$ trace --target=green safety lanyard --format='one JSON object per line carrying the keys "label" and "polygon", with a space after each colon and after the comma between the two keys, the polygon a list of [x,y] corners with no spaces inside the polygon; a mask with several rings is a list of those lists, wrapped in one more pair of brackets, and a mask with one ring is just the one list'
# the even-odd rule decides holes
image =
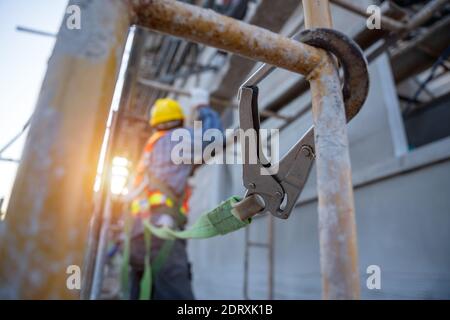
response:
{"label": "green safety lanyard", "polygon": [[[144,269],[144,273],[140,285],[140,300],[148,300],[151,296],[152,281],[163,265],[176,239],[204,239],[227,234],[247,226],[251,223],[251,218],[243,221],[233,212],[233,205],[241,200],[238,196],[233,196],[211,211],[203,214],[199,217],[191,227],[185,230],[176,231],[167,227],[154,227],[148,220],[144,222],[144,238],[146,250]],[[121,274],[122,282],[122,290],[125,298],[129,298],[129,270],[130,248],[130,239],[132,220],[131,214],[127,213],[125,224],[125,235],[122,270]],[[153,266],[150,264],[151,240],[152,235],[166,240],[155,259]]]}

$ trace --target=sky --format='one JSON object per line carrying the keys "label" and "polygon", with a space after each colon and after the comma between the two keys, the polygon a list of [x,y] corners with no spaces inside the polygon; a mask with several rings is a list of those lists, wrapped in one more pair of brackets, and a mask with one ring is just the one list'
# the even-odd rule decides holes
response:
{"label": "sky", "polygon": [[[32,28],[56,34],[64,16],[68,0],[0,0],[0,39],[2,46],[0,53],[0,149],[14,136],[19,132],[34,110],[37,99],[47,66],[47,61],[50,56],[55,42],[55,38],[43,36],[17,31],[16,26]],[[0,161],[0,198],[8,198],[12,187],[17,168],[17,163]],[[1,155],[5,158],[20,159],[27,131],[18,141]],[[2,208],[5,210],[6,202]]]}

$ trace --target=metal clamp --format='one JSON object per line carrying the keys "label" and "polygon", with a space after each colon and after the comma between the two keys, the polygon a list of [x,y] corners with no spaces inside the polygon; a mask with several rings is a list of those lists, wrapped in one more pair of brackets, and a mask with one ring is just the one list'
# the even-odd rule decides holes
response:
{"label": "metal clamp", "polygon": [[306,44],[323,49],[330,53],[334,54],[338,60],[342,68],[344,77],[342,90],[346,113],[347,121],[350,121],[359,111],[363,105],[367,97],[369,89],[369,83],[368,64],[364,54],[358,45],[350,38],[344,34],[333,29],[319,28],[304,30],[293,38]]}
{"label": "metal clamp", "polygon": [[[234,208],[241,218],[247,218],[256,212],[250,212],[250,208],[261,208],[260,213],[267,211],[278,218],[287,219],[291,212],[308,178],[315,156],[314,134],[313,127],[309,129],[276,165],[271,165],[264,156],[262,151],[259,131],[260,127],[258,104],[258,84],[273,71],[276,67],[264,64],[241,86],[239,100],[239,113],[240,127],[254,143],[246,147],[246,140],[241,138],[241,146],[244,159],[243,172],[243,183],[247,191],[244,200],[236,204]],[[369,86],[369,79],[366,60],[363,53],[355,42],[343,34],[335,30],[319,28],[306,30],[296,35],[294,39],[322,48],[335,55],[343,69],[344,78],[342,91],[346,110],[347,121],[351,120],[360,110],[366,99]],[[253,163],[249,161],[252,156],[257,159]],[[256,146],[256,150],[250,148]]]}

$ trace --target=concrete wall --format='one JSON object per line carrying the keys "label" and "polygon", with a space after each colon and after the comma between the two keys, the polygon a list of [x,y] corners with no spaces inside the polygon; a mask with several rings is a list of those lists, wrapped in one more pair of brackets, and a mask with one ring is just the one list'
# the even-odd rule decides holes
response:
{"label": "concrete wall", "polygon": [[[369,299],[450,298],[450,139],[409,152],[387,57],[383,56],[370,66],[371,86],[368,100],[360,113],[348,126],[355,195],[362,297]],[[287,221],[275,220],[275,299],[316,299],[321,297],[321,285],[317,220],[317,205],[314,168],[300,199],[300,203]],[[193,283],[196,296],[203,299],[243,299],[244,249],[245,245],[244,230],[229,235],[208,240],[194,240],[189,242],[189,253],[193,268]],[[193,182],[195,189],[192,200],[192,220],[201,213],[214,207],[221,201],[234,194],[243,195],[241,166],[237,165],[204,166],[196,172]],[[267,277],[268,267],[267,250],[253,247],[250,252],[250,297],[256,299],[267,298]],[[278,70],[260,85],[260,105],[274,97],[299,76],[285,71]],[[311,124],[311,115],[307,114],[280,133],[280,148],[281,154],[287,151]],[[257,241],[267,241],[268,216],[254,220],[250,228],[250,239]],[[369,290],[366,286],[366,270],[369,265],[378,265],[381,269],[381,290]],[[349,17],[340,10],[336,10],[334,15],[337,28],[351,34],[350,28],[362,22],[356,19],[350,25],[345,23]],[[308,102],[309,93],[294,101],[283,110],[283,114],[290,115]],[[270,120],[263,125],[272,128],[279,126],[281,121]],[[296,23],[293,17],[286,25],[286,30]],[[203,86],[208,87],[209,79],[203,82]]]}
{"label": "concrete wall", "polygon": [[[450,198],[447,193],[450,188],[450,161],[444,161],[403,173],[399,169],[399,175],[355,187],[355,195],[362,297],[372,299],[437,298],[450,298]],[[287,221],[275,220],[275,299],[320,299],[321,291],[317,221],[317,204],[314,197],[298,207]],[[244,241],[244,231],[239,231],[230,235],[205,241],[191,241],[189,245],[190,258],[193,264],[194,286],[197,297],[207,299],[243,298]],[[193,199],[193,215],[213,207],[220,201],[232,194],[240,194],[240,169],[238,165],[204,167],[198,172],[194,180],[196,188]],[[250,257],[250,297],[264,299],[267,295],[267,250],[252,247]],[[365,285],[367,277],[366,270],[369,265],[378,265],[381,269],[381,290],[368,290]],[[251,240],[258,241],[267,241],[267,216],[254,221],[250,228]],[[437,143],[435,150],[445,147]]]}

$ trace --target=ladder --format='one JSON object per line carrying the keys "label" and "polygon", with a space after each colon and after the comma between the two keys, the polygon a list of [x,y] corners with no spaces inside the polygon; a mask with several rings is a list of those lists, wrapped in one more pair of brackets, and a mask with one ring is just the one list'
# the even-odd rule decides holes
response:
{"label": "ladder", "polygon": [[263,216],[259,216],[255,219],[259,219],[263,218],[267,219],[267,242],[255,242],[250,239],[250,226],[245,229],[244,271],[244,275],[243,294],[245,300],[250,300],[249,292],[250,252],[250,248],[258,248],[267,250],[267,264],[268,268],[267,277],[267,300],[273,300],[274,294],[274,217],[270,214],[266,214]]}

